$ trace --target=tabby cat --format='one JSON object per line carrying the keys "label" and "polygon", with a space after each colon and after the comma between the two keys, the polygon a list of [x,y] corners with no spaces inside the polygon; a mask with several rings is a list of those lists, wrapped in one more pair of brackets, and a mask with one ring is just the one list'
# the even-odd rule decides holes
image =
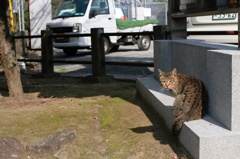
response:
{"label": "tabby cat", "polygon": [[198,79],[194,77],[187,76],[182,74],[178,74],[176,68],[175,68],[170,72],[164,72],[159,69],[158,68],[160,80],[160,84],[164,89],[169,90],[171,94],[175,97],[175,100],[173,104],[173,114],[175,118],[175,120],[172,126],[172,134],[174,135],[178,135],[182,127],[183,123],[183,122],[188,121],[199,119],[201,119],[203,114],[202,112],[203,108],[202,97],[203,99],[203,86],[202,82]]}

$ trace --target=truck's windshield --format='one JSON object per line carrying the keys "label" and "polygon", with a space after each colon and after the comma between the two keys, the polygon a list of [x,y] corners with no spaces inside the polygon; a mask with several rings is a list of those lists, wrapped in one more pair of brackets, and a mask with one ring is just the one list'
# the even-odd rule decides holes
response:
{"label": "truck's windshield", "polygon": [[78,16],[83,16],[85,14],[89,1],[90,0],[63,0],[61,4],[60,4],[54,17],[53,17],[54,19],[59,18],[64,18]]}

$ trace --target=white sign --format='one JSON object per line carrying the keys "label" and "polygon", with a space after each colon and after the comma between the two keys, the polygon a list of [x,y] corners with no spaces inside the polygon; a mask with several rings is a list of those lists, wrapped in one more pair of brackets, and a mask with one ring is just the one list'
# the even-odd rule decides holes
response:
{"label": "white sign", "polygon": [[[144,20],[144,8],[143,7],[139,7],[135,8],[133,6],[132,11],[132,17],[136,19],[137,20]],[[138,15],[135,15],[136,14]]]}
{"label": "white sign", "polygon": [[151,8],[144,8],[144,16],[147,17],[151,17]]}
{"label": "white sign", "polygon": [[[46,23],[50,21],[51,21],[52,15],[51,0],[29,0],[29,10],[30,28],[30,35],[41,35],[41,30],[46,30]],[[31,41],[31,48],[33,49],[37,49],[41,48],[41,38],[32,38]]]}

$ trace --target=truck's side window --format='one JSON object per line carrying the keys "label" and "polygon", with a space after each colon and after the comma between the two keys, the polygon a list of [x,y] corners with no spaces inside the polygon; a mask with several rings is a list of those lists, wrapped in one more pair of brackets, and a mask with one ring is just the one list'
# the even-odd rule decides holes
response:
{"label": "truck's side window", "polygon": [[109,14],[109,8],[108,4],[106,0],[93,0],[92,3],[90,13],[92,16],[93,17],[97,15],[105,14]]}

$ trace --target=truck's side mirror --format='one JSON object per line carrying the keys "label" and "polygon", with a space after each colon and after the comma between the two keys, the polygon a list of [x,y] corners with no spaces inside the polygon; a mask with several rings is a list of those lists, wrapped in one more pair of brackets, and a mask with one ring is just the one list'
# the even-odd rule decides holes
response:
{"label": "truck's side mirror", "polygon": [[96,16],[97,15],[97,11],[94,9],[90,11],[89,18],[92,18]]}

